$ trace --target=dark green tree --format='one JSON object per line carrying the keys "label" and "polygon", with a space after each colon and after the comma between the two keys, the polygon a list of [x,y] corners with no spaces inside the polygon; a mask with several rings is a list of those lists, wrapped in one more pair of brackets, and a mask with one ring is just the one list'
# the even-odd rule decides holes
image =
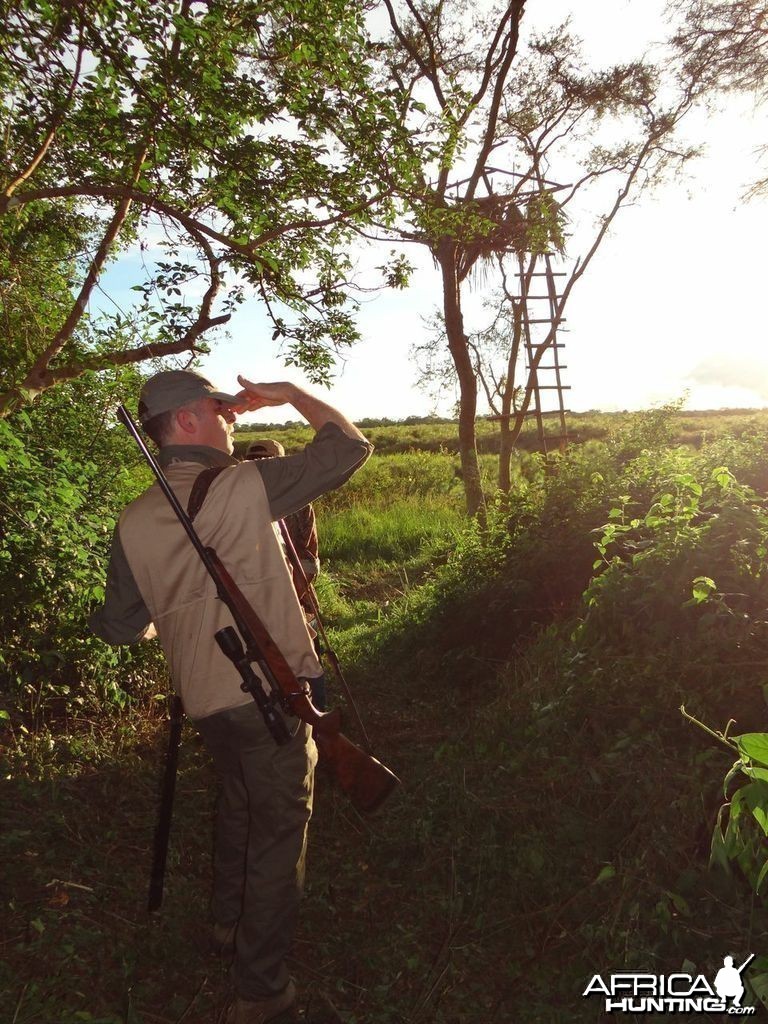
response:
{"label": "dark green tree", "polygon": [[165,667],[156,644],[117,649],[101,643],[87,628],[86,619],[94,604],[103,598],[104,568],[113,527],[122,508],[149,482],[143,466],[137,466],[137,452],[126,431],[114,428],[112,412],[116,400],[137,393],[142,378],[135,367],[129,366],[82,374],[64,387],[50,389],[34,404],[0,421],[0,635],[0,718],[8,715],[21,726],[65,717],[87,719],[109,708],[123,708],[130,697],[145,698],[164,691]]}
{"label": "dark green tree", "polygon": [[[391,173],[407,177],[408,148],[402,126],[403,108],[391,93],[371,88],[361,4],[338,0],[134,0],[90,0],[77,4],[21,0],[3,6],[0,24],[0,162],[5,169],[0,197],[0,303],[16,357],[5,364],[0,416],[20,407],[53,385],[91,370],[198,350],[204,333],[228,321],[244,283],[259,291],[291,361],[302,363],[318,381],[328,377],[334,349],[356,340],[356,329],[342,290],[348,265],[342,246],[351,225],[365,223],[373,210],[388,218]],[[104,269],[127,247],[141,244],[148,229],[164,233],[165,257],[135,282],[138,298],[136,308],[100,316],[97,292]],[[47,323],[26,327],[48,274],[68,284],[45,297]],[[183,297],[191,284],[204,294],[195,304]]]}

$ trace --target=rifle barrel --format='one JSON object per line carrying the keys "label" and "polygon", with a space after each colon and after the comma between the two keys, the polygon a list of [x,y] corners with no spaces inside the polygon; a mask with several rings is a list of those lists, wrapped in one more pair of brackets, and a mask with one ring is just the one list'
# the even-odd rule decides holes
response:
{"label": "rifle barrel", "polygon": [[162,905],[165,872],[175,790],[179,750],[183,721],[183,711],[181,699],[175,693],[170,700],[170,726],[163,778],[160,804],[153,845],[153,855],[148,896],[148,910],[152,912],[158,910]]}

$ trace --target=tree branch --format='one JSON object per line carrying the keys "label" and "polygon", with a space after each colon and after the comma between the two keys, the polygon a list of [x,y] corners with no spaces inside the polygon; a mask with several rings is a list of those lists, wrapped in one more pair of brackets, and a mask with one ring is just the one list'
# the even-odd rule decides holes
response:
{"label": "tree branch", "polygon": [[[498,414],[498,409],[495,403],[494,395],[489,386],[485,376],[479,351],[477,347],[471,339],[467,337],[467,347],[474,353],[475,359],[475,372],[481,383],[486,396],[486,399],[491,410],[494,414]],[[498,392],[498,385],[493,376],[492,369],[490,369],[490,376],[494,383],[497,394]]]}
{"label": "tree branch", "polygon": [[[412,44],[401,28],[391,0],[384,0],[384,4],[387,10],[391,26],[398,40],[420,69],[422,73],[431,83],[441,109],[445,109],[447,104],[436,71],[432,72],[424,62],[418,51]],[[422,29],[431,47],[429,38],[423,26]]]}
{"label": "tree branch", "polygon": [[519,24],[525,0],[512,0],[507,10],[512,13],[511,22],[504,44],[505,52],[497,75],[483,140],[465,196],[468,200],[472,198],[494,143],[500,108],[508,74],[513,60],[516,54],[519,35]]}
{"label": "tree branch", "polygon": [[[179,354],[186,351],[195,352],[194,340],[203,332],[199,329],[194,338],[190,338],[191,330],[181,338],[174,341],[151,343],[133,349],[108,351],[65,366],[55,368],[47,371],[44,390],[58,383],[76,378],[88,371],[97,372],[116,365],[128,365],[150,359]],[[206,329],[212,328],[227,322],[231,317],[227,314],[208,321]],[[2,412],[4,396],[0,396],[0,412]]]}
{"label": "tree branch", "polygon": [[[482,79],[468,106],[466,116],[469,116],[469,112],[481,102],[488,87],[493,72],[503,58],[503,48],[497,59],[492,59],[505,28],[507,20],[517,13],[518,7],[522,9],[522,4],[510,3],[504,15],[500,20],[493,39],[488,48]],[[517,21],[522,15],[521,9]]]}
{"label": "tree branch", "polygon": [[343,222],[379,202],[389,191],[378,193],[353,209],[326,218],[311,218],[282,225],[262,233],[248,243],[242,243],[202,222],[195,217],[148,193],[129,186],[119,185],[101,185],[93,183],[85,183],[79,186],[72,185],[53,188],[44,188],[22,193],[12,197],[0,197],[0,216],[35,200],[75,197],[99,198],[141,203],[146,210],[164,214],[184,226],[190,234],[203,235],[219,243],[231,251],[252,261],[257,259],[256,255],[258,248],[293,231],[326,227]]}
{"label": "tree branch", "polygon": [[[68,316],[50,344],[38,357],[29,371],[22,386],[28,390],[35,391],[41,376],[72,335],[86,308],[91,294],[114,242],[128,214],[132,202],[126,197],[119,204],[102,238],[77,298]],[[145,143],[134,161],[131,176],[132,184],[138,181],[148,148]],[[8,203],[14,203],[18,200],[10,199]]]}
{"label": "tree branch", "polygon": [[[413,0],[406,0],[406,4],[420,28],[428,49],[430,62],[431,74],[428,76],[434,87],[438,101],[441,101],[442,92],[439,82],[438,71],[433,38],[425,21]],[[439,3],[438,7],[443,6]]]}
{"label": "tree branch", "polygon": [[221,287],[220,263],[206,239],[199,235],[193,235],[203,250],[209,265],[210,284],[203,297],[197,317],[181,338],[172,341],[149,343],[133,349],[115,349],[85,357],[75,362],[50,369],[49,361],[44,364],[39,359],[22,384],[0,396],[0,418],[32,399],[55,384],[74,379],[89,371],[97,372],[111,366],[132,364],[149,359],[178,354],[187,351],[195,353],[197,340],[204,332],[227,323],[231,318],[231,314],[225,314],[215,317],[210,316],[213,302]]}
{"label": "tree branch", "polygon": [[12,193],[32,175],[44,158],[62,123],[66,112],[74,96],[79,80],[84,52],[83,27],[81,22],[80,29],[76,62],[70,86],[58,111],[54,115],[48,132],[35,155],[24,170],[5,188],[4,195],[9,198]]}

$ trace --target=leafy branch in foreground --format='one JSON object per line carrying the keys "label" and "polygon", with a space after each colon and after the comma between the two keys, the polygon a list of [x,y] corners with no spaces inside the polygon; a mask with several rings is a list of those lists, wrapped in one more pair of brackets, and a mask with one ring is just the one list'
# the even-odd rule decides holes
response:
{"label": "leafy branch in foreground", "polygon": [[[730,721],[722,733],[711,729],[686,711],[685,706],[680,706],[682,716],[739,755],[723,780],[723,795],[727,802],[720,807],[712,837],[710,863],[729,871],[734,863],[752,884],[756,893],[760,894],[768,874],[768,733],[749,733],[729,738]],[[741,781],[741,785],[729,796],[730,785],[734,780]]]}
{"label": "leafy branch in foreground", "polygon": [[[226,292],[225,265],[235,277],[234,287],[256,287],[292,357],[320,380],[328,375],[328,351],[350,344],[358,337],[350,311],[344,308],[344,287],[349,267],[341,247],[351,225],[366,223],[373,209],[386,218],[393,173],[406,180],[411,155],[395,96],[371,86],[361,5],[339,1],[303,3],[233,0],[202,6],[187,0],[145,0],[73,6],[32,1],[7,8],[0,24],[0,114],[5,126],[0,141],[0,161],[8,170],[0,191],[0,312],[16,333],[15,356],[3,368],[0,416],[24,405],[52,385],[86,370],[174,353],[197,352],[202,334],[228,321],[237,299],[221,310],[215,305]],[[151,253],[158,229],[180,257],[175,267],[193,267],[176,282],[194,295],[193,279],[203,274],[208,284],[196,299],[197,310],[160,286],[163,268],[139,276],[154,298],[132,341],[126,331],[117,348],[109,347],[109,323],[98,328],[101,280],[120,254]],[[68,280],[49,322],[31,337],[24,324],[28,275],[16,274],[32,220],[47,227],[36,273]],[[135,274],[136,260],[123,260],[120,271]],[[52,203],[59,217],[44,213]]]}

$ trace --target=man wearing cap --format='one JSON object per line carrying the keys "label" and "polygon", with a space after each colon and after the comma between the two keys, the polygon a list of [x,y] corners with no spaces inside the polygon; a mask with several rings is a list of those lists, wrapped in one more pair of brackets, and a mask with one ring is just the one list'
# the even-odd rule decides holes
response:
{"label": "man wearing cap", "polygon": [[[317,624],[315,606],[310,590],[320,568],[318,538],[314,506],[310,503],[303,508],[285,518],[280,526],[288,533],[294,552],[287,552],[295,587],[306,618],[313,633],[317,631]],[[250,443],[246,451],[245,458],[251,460],[270,458],[281,458],[285,456],[285,449],[281,443],[273,439],[265,438]],[[324,675],[309,680],[313,706],[319,710],[326,710],[326,684]],[[313,643],[318,656],[322,653],[316,636]],[[298,558],[298,564],[294,562],[293,554]]]}
{"label": "man wearing cap", "polygon": [[[221,948],[234,945],[235,1000],[227,1015],[228,1024],[265,1024],[293,1006],[297,994],[284,962],[295,928],[303,879],[307,824],[311,813],[315,747],[306,724],[289,718],[292,741],[280,747],[268,732],[254,700],[240,689],[240,675],[214,642],[215,631],[232,622],[199,558],[157,483],[124,509],[114,535],[104,603],[90,619],[96,634],[113,644],[133,643],[156,633],[167,656],[174,685],[211,754],[221,782],[216,829],[213,908],[215,938]],[[221,467],[194,521],[202,543],[212,546],[269,631],[297,676],[308,680],[322,673],[274,523],[343,483],[367,458],[372,448],[357,428],[338,411],[289,382],[257,384],[239,376],[242,390],[235,394],[220,392],[197,372],[177,370],[160,373],[145,382],[138,411],[144,429],[160,448],[158,458],[180,502],[186,507],[195,480],[207,467]],[[317,432],[302,452],[284,458],[237,462],[232,456],[235,413],[290,403]]]}
{"label": "man wearing cap", "polygon": [[[312,504],[308,503],[305,507],[286,517],[284,522],[300,561],[303,572],[303,578],[297,569],[294,573],[294,580],[302,605],[310,616],[314,615],[314,610],[305,592],[306,586],[305,580],[311,584],[318,574],[320,565],[316,517]],[[285,449],[281,443],[272,439],[264,438],[250,443],[246,451],[245,458],[251,460],[285,457]]]}

